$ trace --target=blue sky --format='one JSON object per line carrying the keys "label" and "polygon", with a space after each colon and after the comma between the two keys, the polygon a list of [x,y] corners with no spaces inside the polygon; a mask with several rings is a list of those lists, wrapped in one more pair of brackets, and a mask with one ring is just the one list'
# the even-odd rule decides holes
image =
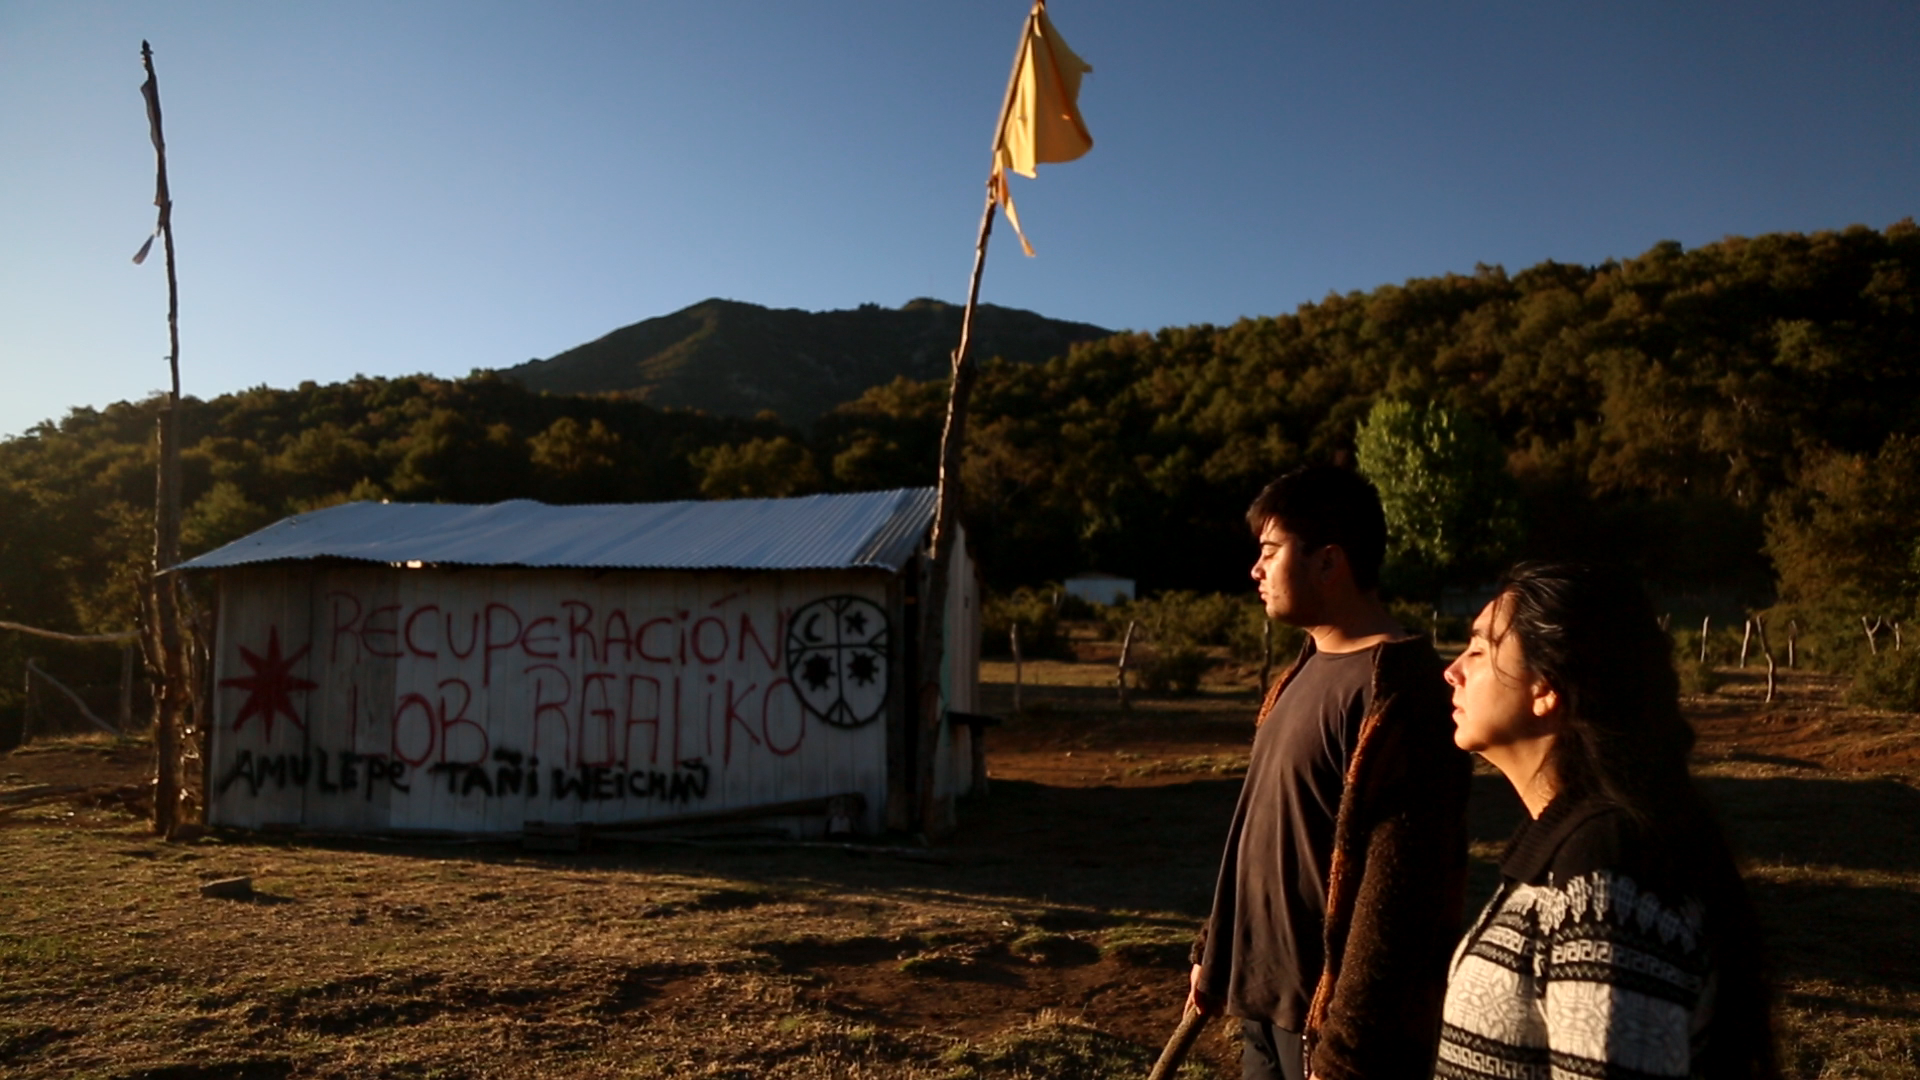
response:
{"label": "blue sky", "polygon": [[[128,261],[153,226],[153,164],[139,92],[141,38],[153,42],[166,117],[180,272],[183,387],[190,394],[424,371],[454,376],[552,355],[616,328],[714,296],[816,310],[964,296],[997,113],[1026,0],[567,2],[90,3],[0,0],[0,437],[85,406],[143,397],[166,383],[165,277],[158,260]],[[1920,4],[1903,3],[1215,2],[1052,0],[1061,34],[1093,65],[1081,102],[1096,144],[1089,156],[1012,182],[1037,259],[998,227],[982,290],[984,300],[1116,328],[1149,329],[1275,313],[1336,293],[1498,262],[1512,271],[1548,258],[1584,264],[1637,254],[1664,238],[1695,246],[1732,234],[1883,226],[1920,212]]]}

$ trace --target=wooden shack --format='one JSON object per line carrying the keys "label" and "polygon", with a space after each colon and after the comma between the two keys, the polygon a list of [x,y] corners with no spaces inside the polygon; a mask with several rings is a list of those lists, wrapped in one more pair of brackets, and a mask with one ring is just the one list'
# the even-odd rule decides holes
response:
{"label": "wooden shack", "polygon": [[[614,827],[766,814],[817,830],[834,814],[858,832],[915,825],[913,694],[931,488],[786,499],[582,506],[517,501],[485,506],[353,503],[292,517],[184,564],[180,572],[213,577],[218,595],[206,773],[209,825],[375,833],[508,834],[579,825]],[[963,537],[956,555],[941,682],[948,711],[974,712],[978,669],[978,596]],[[973,781],[968,726],[949,723],[940,732],[935,785],[938,803],[966,792]]]}

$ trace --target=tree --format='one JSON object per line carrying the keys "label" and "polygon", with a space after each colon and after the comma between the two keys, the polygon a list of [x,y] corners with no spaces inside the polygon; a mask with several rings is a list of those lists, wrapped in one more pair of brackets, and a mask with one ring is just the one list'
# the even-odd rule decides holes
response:
{"label": "tree", "polygon": [[702,496],[718,499],[745,498],[773,498],[807,494],[820,489],[821,479],[810,450],[791,438],[783,435],[771,439],[757,438],[744,443],[709,447],[695,452],[692,461],[702,473],[700,488]]}
{"label": "tree", "polygon": [[1845,669],[1865,651],[1860,638],[1860,616],[1908,621],[1920,614],[1920,474],[1920,435],[1890,437],[1874,456],[1827,452],[1814,457],[1796,486],[1776,497],[1768,515],[1766,548],[1776,567],[1781,600],[1804,613],[1816,633],[1816,649],[1827,652],[1826,662]]}
{"label": "tree", "polygon": [[1433,599],[1445,585],[1465,583],[1494,571],[1516,543],[1519,531],[1515,487],[1504,467],[1504,454],[1495,437],[1469,414],[1439,406],[1384,400],[1376,402],[1355,434],[1360,470],[1379,490],[1388,525],[1389,545],[1383,583],[1391,590]]}
{"label": "tree", "polygon": [[621,438],[596,417],[585,425],[571,415],[555,420],[545,431],[528,439],[531,461],[550,502],[579,502],[590,501],[613,486],[615,468],[621,452]]}

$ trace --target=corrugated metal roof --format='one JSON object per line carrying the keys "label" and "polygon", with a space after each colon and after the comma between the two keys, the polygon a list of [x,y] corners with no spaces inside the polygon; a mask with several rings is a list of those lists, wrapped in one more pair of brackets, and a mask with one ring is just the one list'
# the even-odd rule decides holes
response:
{"label": "corrugated metal roof", "polygon": [[556,506],[523,499],[488,505],[350,503],[292,517],[180,565],[181,570],[202,570],[265,562],[335,558],[373,562],[613,569],[705,569],[784,570],[871,567],[897,571],[923,542],[932,520],[936,493],[931,487],[877,492],[709,502]]}

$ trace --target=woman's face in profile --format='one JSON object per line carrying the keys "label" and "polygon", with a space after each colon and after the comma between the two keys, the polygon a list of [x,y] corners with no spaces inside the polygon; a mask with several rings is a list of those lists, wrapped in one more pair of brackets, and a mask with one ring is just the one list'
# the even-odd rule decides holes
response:
{"label": "woman's face in profile", "polygon": [[1453,688],[1453,719],[1456,725],[1455,742],[1463,750],[1479,753],[1552,734],[1558,728],[1553,716],[1558,697],[1529,669],[1518,637],[1509,633],[1510,598],[1504,593],[1488,604],[1475,619],[1468,646],[1445,671],[1446,680]]}

